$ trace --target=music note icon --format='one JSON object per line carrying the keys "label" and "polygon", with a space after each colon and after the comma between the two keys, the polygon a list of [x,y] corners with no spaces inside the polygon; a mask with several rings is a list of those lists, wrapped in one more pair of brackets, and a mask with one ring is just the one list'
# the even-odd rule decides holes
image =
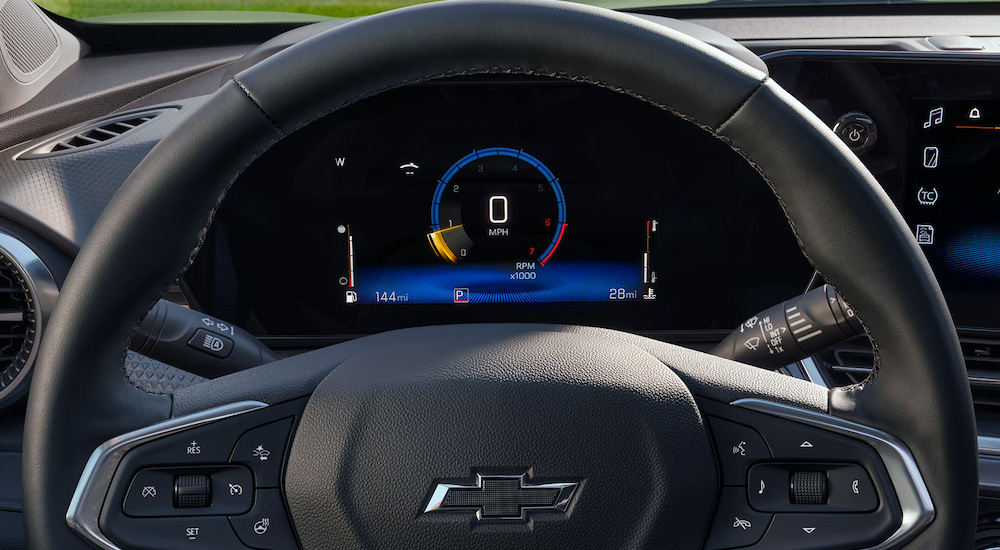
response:
{"label": "music note icon", "polygon": [[927,129],[935,125],[942,124],[944,111],[943,107],[938,107],[933,109],[929,113],[928,120],[923,123],[923,128]]}

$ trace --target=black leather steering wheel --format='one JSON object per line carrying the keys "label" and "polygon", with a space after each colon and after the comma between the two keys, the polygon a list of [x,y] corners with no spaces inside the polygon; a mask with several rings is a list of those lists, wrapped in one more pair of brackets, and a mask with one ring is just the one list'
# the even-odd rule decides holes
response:
{"label": "black leather steering wheel", "polygon": [[[576,4],[534,1],[455,1],[404,9],[352,22],[300,43],[236,75],[148,155],[104,212],[74,263],[44,338],[29,399],[24,458],[24,505],[29,548],[67,550],[101,542],[97,516],[122,504],[104,496],[113,480],[93,477],[106,464],[121,465],[139,451],[108,445],[102,457],[91,457],[96,447],[121,434],[228,404],[251,401],[274,411],[292,399],[309,397],[291,440],[282,490],[302,548],[458,546],[470,548],[575,546],[702,548],[725,478],[718,475],[705,417],[729,410],[775,413],[854,438],[880,453],[891,478],[885,505],[896,499],[904,516],[892,543],[909,548],[970,548],[975,527],[978,489],[976,433],[971,398],[955,328],[935,278],[895,207],[866,169],[817,118],[762,73],[692,38],[626,14]],[[577,80],[616,90],[671,111],[722,140],[754,165],[776,194],[808,260],[856,307],[878,349],[877,371],[862,385],[833,391],[708,355],[612,331],[537,325],[476,325],[414,329],[381,334],[203,383],[170,396],[143,394],[122,376],[122,356],[136,323],[196,254],[218,204],[243,170],[277,141],[325,115],[385,90],[437,78],[481,73],[519,73]],[[567,478],[578,484],[565,513],[539,514],[526,524],[481,524],[463,514],[424,514],[435,481],[463,478],[490,468],[518,470],[542,481]]]}

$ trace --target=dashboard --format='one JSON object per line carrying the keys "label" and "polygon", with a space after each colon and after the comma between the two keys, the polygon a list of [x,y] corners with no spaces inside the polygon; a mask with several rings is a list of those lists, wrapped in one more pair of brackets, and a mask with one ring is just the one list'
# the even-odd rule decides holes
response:
{"label": "dashboard", "polygon": [[[385,93],[337,113],[293,135],[257,161],[230,192],[186,281],[201,307],[212,314],[267,335],[366,333],[415,325],[491,321],[525,321],[593,324],[631,330],[728,328],[740,322],[744,314],[803,291],[813,272],[801,255],[775,199],[764,181],[739,155],[697,125],[638,99],[595,86],[547,80],[492,77],[440,81]],[[261,261],[266,255],[276,259],[270,267]]]}

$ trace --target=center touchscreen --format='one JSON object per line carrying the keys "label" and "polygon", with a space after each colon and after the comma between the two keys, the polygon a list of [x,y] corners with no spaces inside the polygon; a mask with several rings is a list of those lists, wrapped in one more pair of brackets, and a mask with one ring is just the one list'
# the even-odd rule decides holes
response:
{"label": "center touchscreen", "polygon": [[1000,101],[917,99],[911,105],[909,152],[907,163],[905,213],[917,242],[923,248],[945,292],[992,293],[1000,289],[1000,155]]}

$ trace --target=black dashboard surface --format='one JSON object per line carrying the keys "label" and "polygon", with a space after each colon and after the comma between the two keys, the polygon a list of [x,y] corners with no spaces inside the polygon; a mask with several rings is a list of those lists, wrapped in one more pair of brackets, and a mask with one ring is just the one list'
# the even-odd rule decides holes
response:
{"label": "black dashboard surface", "polygon": [[413,325],[492,321],[564,322],[636,330],[725,328],[739,323],[744,315],[803,291],[812,272],[798,249],[775,198],[758,174],[727,146],[693,124],[639,100],[591,85],[496,78],[485,81],[444,81],[387,92],[339,112],[284,140],[253,165],[229,192],[203,250],[186,278],[195,300],[206,311],[264,335],[320,335],[366,333]]}

